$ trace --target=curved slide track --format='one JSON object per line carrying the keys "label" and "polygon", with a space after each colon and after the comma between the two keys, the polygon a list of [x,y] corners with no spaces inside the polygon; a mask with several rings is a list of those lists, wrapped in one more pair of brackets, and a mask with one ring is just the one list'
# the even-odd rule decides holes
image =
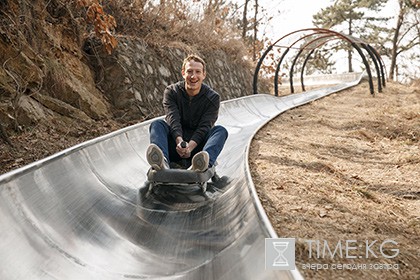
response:
{"label": "curved slide track", "polygon": [[248,150],[253,136],[260,127],[279,114],[287,110],[360,83],[360,76],[352,81],[328,88],[280,97],[260,94],[222,102],[218,123],[225,126],[229,132],[229,136],[216,168],[218,175],[227,179],[226,184],[216,184],[208,190],[209,199],[187,193],[175,195],[165,190],[145,196],[144,187],[148,165],[144,157],[149,141],[148,127],[151,121],[147,121],[86,142],[29,165],[0,176],[0,279],[72,279],[194,279],[302,279],[298,270],[288,271],[265,269],[265,238],[277,237],[261,206],[252,182],[248,165]]}

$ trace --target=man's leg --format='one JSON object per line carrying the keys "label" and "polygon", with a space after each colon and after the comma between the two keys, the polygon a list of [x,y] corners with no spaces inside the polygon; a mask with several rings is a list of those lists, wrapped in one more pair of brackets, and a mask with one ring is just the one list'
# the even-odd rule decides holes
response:
{"label": "man's leg", "polygon": [[157,120],[152,122],[149,129],[150,135],[150,141],[151,145],[149,147],[147,151],[147,159],[149,163],[155,168],[160,169],[165,168],[169,168],[169,156],[168,141],[168,137],[170,130],[168,124],[163,120]]}
{"label": "man's leg", "polygon": [[207,139],[202,150],[205,151],[209,154],[209,166],[213,166],[215,163],[217,158],[221,152],[228,136],[228,134],[227,130],[223,127],[219,125],[215,126],[210,130],[208,134]]}

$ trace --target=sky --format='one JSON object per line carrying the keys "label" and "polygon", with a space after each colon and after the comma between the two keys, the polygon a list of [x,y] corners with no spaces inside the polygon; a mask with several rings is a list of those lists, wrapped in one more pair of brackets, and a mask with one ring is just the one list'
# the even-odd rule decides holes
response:
{"label": "sky", "polygon": [[311,17],[322,9],[332,4],[331,0],[318,0],[314,1],[308,0],[279,0],[275,1],[265,0],[259,1],[260,5],[264,7],[268,14],[274,16],[267,27],[266,33],[275,37],[280,37],[292,31],[313,26]]}
{"label": "sky", "polygon": [[[259,3],[266,10],[268,14],[274,17],[265,28],[262,32],[265,32],[267,37],[275,40],[283,36],[292,31],[300,29],[313,27],[312,20],[313,15],[319,12],[321,9],[331,5],[336,1],[333,0],[260,0]],[[381,14],[393,15],[398,8],[397,0],[391,0],[381,12]]]}

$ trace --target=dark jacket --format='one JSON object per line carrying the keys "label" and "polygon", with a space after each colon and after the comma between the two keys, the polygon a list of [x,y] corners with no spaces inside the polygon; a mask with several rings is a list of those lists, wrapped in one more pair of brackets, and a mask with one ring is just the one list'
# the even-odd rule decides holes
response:
{"label": "dark jacket", "polygon": [[180,135],[186,141],[194,140],[198,145],[202,142],[209,131],[214,125],[217,119],[220,105],[220,95],[212,89],[207,84],[202,84],[200,91],[196,96],[190,98],[185,89],[185,82],[183,81],[168,86],[164,92],[163,104],[166,116],[165,120],[169,125],[171,129],[170,132],[175,140]]}

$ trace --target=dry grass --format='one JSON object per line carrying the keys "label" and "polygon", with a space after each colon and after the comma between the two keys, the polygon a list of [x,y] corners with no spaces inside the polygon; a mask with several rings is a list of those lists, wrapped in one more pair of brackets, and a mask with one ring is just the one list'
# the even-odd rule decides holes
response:
{"label": "dry grass", "polygon": [[[297,267],[307,279],[420,279],[420,151],[419,142],[420,120],[420,93],[418,87],[407,87],[396,84],[388,84],[383,93],[373,97],[368,94],[367,84],[322,99],[305,106],[291,110],[281,115],[264,127],[256,136],[251,149],[251,168],[256,187],[268,215],[279,236],[297,238]],[[333,250],[338,241],[345,245],[345,240],[358,240],[357,244],[378,240],[374,246],[377,257],[365,258],[364,251],[357,251],[359,257],[355,259],[338,258],[309,258],[309,248],[306,240],[326,240]],[[398,264],[399,269],[319,270],[303,269],[307,263],[332,264],[375,264],[379,263]],[[399,255],[394,258],[384,258],[379,252],[379,244],[388,239],[398,242]]]}
{"label": "dry grass", "polygon": [[[110,14],[114,16],[117,22],[117,27],[116,32],[120,35],[136,36],[143,39],[151,46],[158,48],[168,47],[177,44],[185,45],[202,52],[222,50],[234,60],[242,62],[247,54],[247,47],[241,37],[236,23],[239,21],[238,14],[233,12],[238,8],[233,4],[218,2],[213,4],[205,2],[166,1],[165,5],[159,4],[154,4],[150,1],[141,1],[134,3],[124,0],[110,0],[105,6]],[[211,10],[208,5],[212,7]]]}

